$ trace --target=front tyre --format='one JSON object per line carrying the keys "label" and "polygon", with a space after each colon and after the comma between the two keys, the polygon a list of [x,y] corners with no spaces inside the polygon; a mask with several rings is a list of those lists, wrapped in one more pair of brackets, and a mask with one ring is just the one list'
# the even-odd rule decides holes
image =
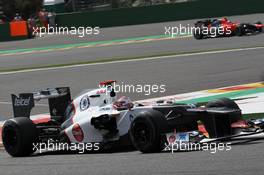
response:
{"label": "front tyre", "polygon": [[206,106],[208,108],[222,107],[226,107],[232,109],[240,109],[236,102],[235,101],[228,98],[222,98],[218,99],[208,102]]}
{"label": "front tyre", "polygon": [[23,117],[20,117],[12,119],[6,121],[3,126],[2,131],[2,138],[5,149],[11,156],[16,157],[28,156],[32,154],[35,150],[33,150],[33,144],[36,140],[37,136],[37,130],[35,125],[29,118]]}
{"label": "front tyre", "polygon": [[[263,33],[263,27],[258,27],[257,30],[257,32],[261,33],[262,31]],[[254,24],[258,25],[262,25],[263,24],[259,21]]]}
{"label": "front tyre", "polygon": [[207,109],[214,108],[224,108],[237,110],[237,112],[230,113],[226,114],[219,114],[209,115],[208,117],[204,118],[204,123],[205,127],[209,134],[209,136],[213,138],[222,137],[223,137],[237,134],[242,131],[239,129],[233,128],[232,129],[231,124],[239,121],[242,120],[241,110],[234,100],[232,100],[228,98],[221,98],[209,102],[206,106]]}

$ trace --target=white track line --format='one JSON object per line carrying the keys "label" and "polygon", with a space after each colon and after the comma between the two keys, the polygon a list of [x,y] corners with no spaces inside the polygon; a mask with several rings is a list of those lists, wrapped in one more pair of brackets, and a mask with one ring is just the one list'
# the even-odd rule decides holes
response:
{"label": "white track line", "polygon": [[114,61],[98,63],[81,64],[75,65],[63,66],[59,67],[43,68],[32,69],[16,71],[4,72],[0,72],[0,75],[6,75],[24,73],[35,72],[42,71],[57,70],[71,68],[85,67],[89,66],[102,65],[119,63],[134,62],[144,61],[151,60],[161,59],[166,58],[174,58],[181,57],[194,56],[201,55],[214,54],[225,53],[236,52],[253,50],[257,50],[264,49],[264,46],[260,46],[258,47],[251,47],[245,48],[229,49],[223,50],[209,51],[194,53],[179,54],[166,56],[159,56],[147,57],[143,57],[139,59],[124,60],[118,61]]}

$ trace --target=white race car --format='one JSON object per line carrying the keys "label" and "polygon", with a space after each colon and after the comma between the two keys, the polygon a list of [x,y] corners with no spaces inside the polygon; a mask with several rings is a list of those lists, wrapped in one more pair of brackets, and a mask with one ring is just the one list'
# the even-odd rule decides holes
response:
{"label": "white race car", "polygon": [[[229,138],[241,135],[241,129],[258,128],[258,130],[250,130],[249,134],[263,132],[263,122],[253,123],[243,122],[241,115],[241,111],[236,103],[232,100],[225,98],[210,102],[205,106],[197,106],[193,104],[181,104],[165,102],[152,104],[145,106],[141,104],[132,103],[128,97],[123,97],[117,100],[116,93],[112,87],[113,81],[101,82],[101,88],[83,92],[74,99],[71,100],[70,89],[66,87],[45,90],[34,93],[23,93],[18,96],[12,95],[14,118],[6,121],[5,122],[2,129],[2,137],[5,150],[12,156],[28,156],[39,150],[37,146],[50,143],[57,144],[61,143],[64,149],[68,145],[85,143],[89,144],[89,150],[97,151],[98,150],[110,149],[116,146],[120,147],[125,146],[132,146],[144,153],[161,151],[172,137],[167,134],[175,132],[187,134],[199,142],[206,137],[213,138]],[[48,99],[50,114],[30,115],[31,109],[35,106],[35,102],[42,99]],[[198,127],[202,123],[207,134]]]}

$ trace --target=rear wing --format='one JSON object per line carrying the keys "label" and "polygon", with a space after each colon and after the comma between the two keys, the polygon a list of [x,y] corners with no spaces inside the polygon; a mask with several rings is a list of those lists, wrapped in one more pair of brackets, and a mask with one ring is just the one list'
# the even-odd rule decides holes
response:
{"label": "rear wing", "polygon": [[72,101],[69,87],[60,87],[58,88],[51,88],[32,93],[22,93],[17,96],[13,94],[11,94],[13,109],[14,117],[30,117],[30,114],[32,109],[35,105],[35,101],[38,101],[44,99],[48,99],[50,115],[53,116],[64,116],[65,111],[67,107],[71,102]]}

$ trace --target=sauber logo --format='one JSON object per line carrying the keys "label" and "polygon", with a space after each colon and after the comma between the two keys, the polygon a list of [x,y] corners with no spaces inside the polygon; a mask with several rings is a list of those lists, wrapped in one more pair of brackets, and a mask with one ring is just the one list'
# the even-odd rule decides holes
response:
{"label": "sauber logo", "polygon": [[21,106],[28,106],[30,103],[31,97],[25,99],[21,98],[15,98],[14,106],[18,107]]}

